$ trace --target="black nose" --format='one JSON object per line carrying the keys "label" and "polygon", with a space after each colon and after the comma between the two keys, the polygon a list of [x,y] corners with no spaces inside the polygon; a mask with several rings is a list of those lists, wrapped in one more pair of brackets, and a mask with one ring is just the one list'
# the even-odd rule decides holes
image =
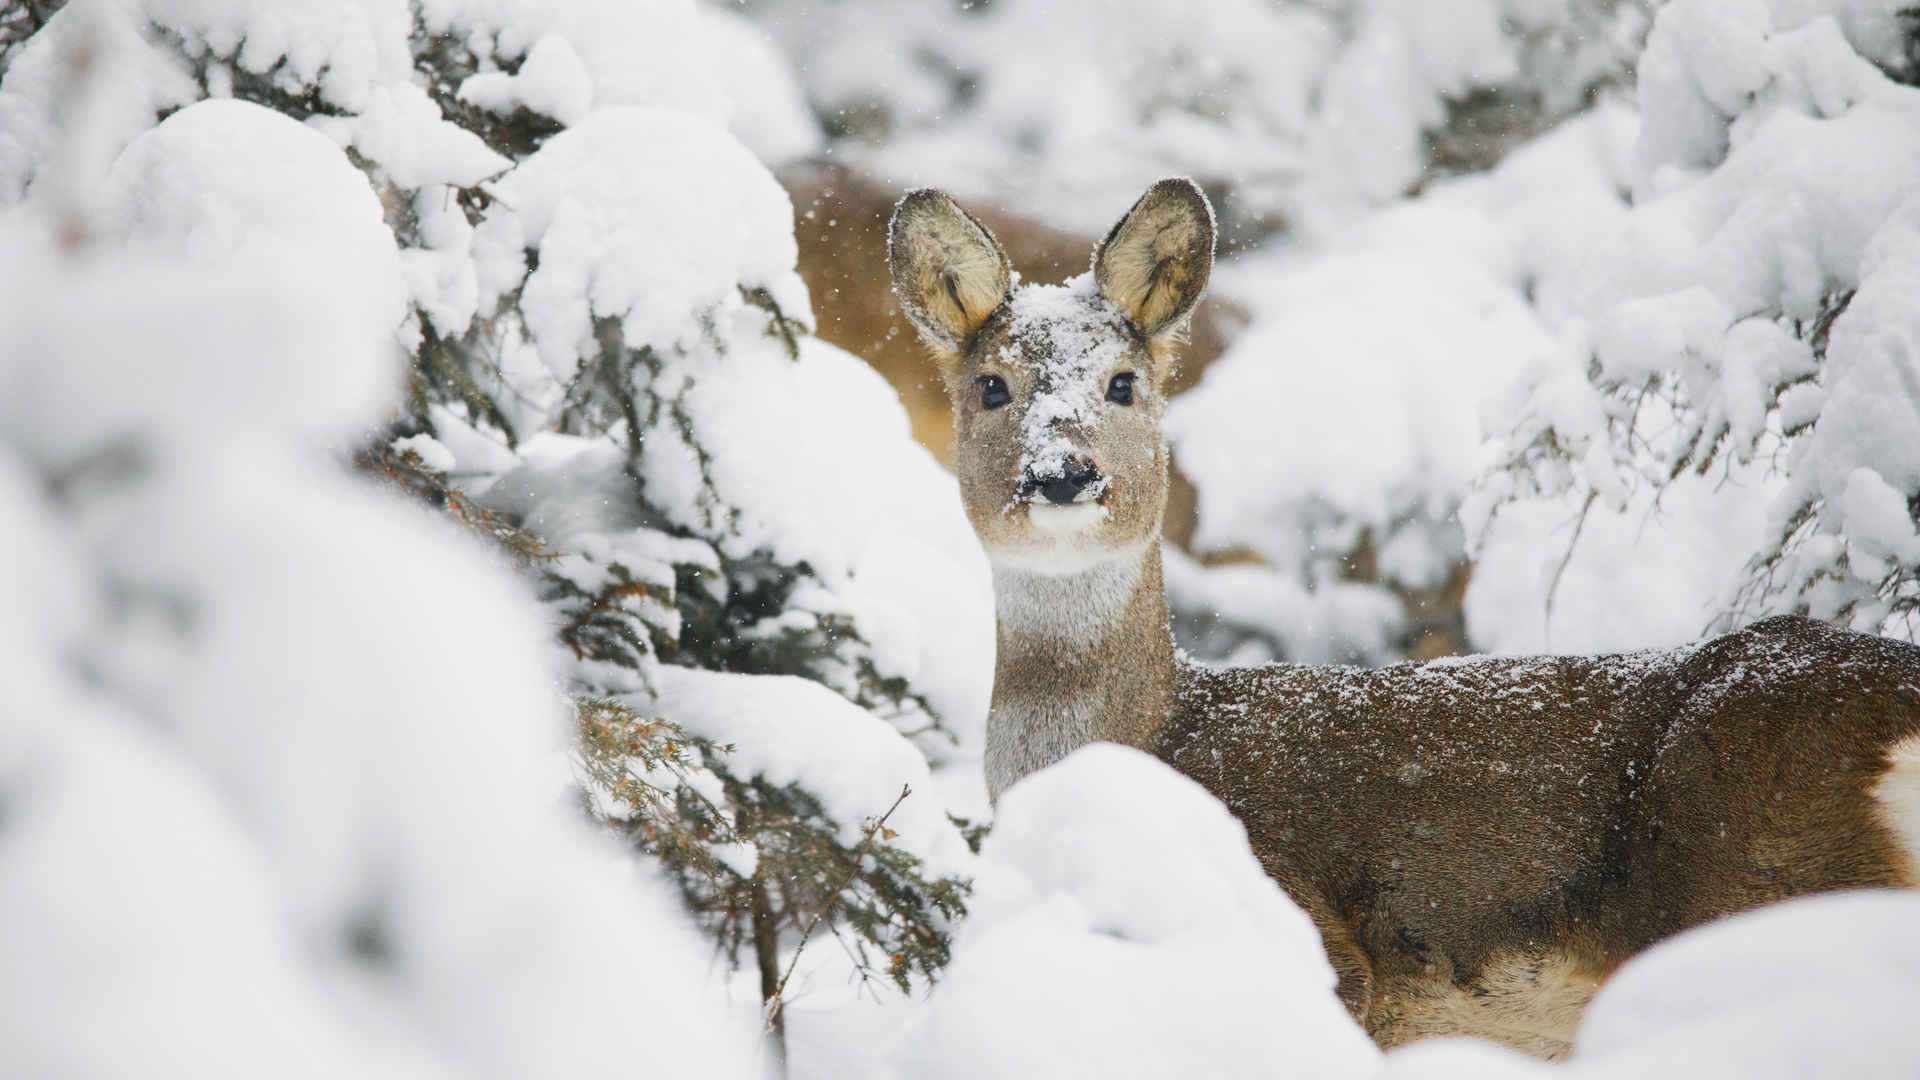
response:
{"label": "black nose", "polygon": [[1098,479],[1099,472],[1090,458],[1081,454],[1067,456],[1058,472],[1047,475],[1034,475],[1029,478],[1029,487],[1038,490],[1049,502],[1063,504],[1073,502],[1087,487]]}

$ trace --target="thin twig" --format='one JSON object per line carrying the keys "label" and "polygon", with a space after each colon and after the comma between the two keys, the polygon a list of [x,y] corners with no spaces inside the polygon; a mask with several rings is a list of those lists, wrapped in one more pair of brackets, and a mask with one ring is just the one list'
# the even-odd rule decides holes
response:
{"label": "thin twig", "polygon": [[1590,490],[1580,512],[1567,547],[1553,574],[1546,597],[1543,629],[1546,647],[1551,648],[1551,620],[1555,597],[1565,571],[1573,555],[1591,508],[1597,496],[1597,491]]}
{"label": "thin twig", "polygon": [[[772,1031],[780,1015],[784,997],[784,990],[795,970],[799,957],[812,933],[832,904],[830,900],[816,911],[804,929],[786,971],[782,976],[771,998],[766,1004],[765,1030]],[[868,826],[847,874],[832,895],[837,897],[850,886],[875,838],[883,828],[885,823],[911,792],[910,786],[903,786],[902,792],[888,810]]]}

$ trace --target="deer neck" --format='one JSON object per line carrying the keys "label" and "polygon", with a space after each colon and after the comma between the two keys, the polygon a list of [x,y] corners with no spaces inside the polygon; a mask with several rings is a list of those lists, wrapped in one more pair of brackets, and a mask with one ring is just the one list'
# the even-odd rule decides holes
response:
{"label": "deer neck", "polygon": [[988,724],[984,766],[992,799],[1023,776],[1053,763],[1089,741],[1112,741],[1151,751],[1164,727],[1173,690],[1175,663],[1162,575],[1158,539],[1070,573],[1047,573],[1000,561],[993,565],[997,621],[996,673]]}

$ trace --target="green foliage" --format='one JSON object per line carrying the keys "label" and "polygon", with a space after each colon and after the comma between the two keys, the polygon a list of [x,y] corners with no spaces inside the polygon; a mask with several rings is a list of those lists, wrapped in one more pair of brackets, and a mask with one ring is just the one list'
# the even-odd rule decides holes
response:
{"label": "green foliage", "polygon": [[728,765],[729,748],[691,735],[666,719],[646,717],[617,700],[579,697],[575,703],[581,734],[581,758],[592,792],[591,811],[669,869],[689,907],[726,952],[733,956],[752,948],[759,921],[771,919],[774,932],[803,933],[816,922],[832,931],[864,979],[883,978],[908,993],[915,978],[931,979],[950,957],[946,922],[964,913],[965,885],[953,878],[926,878],[917,859],[885,842],[895,835],[877,818],[862,823],[862,842],[849,847],[835,823],[804,788],[738,775]]}

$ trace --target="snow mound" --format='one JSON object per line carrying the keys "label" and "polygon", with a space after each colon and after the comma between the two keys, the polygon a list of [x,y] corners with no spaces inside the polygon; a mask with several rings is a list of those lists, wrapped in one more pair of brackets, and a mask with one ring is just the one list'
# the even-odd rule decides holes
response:
{"label": "snow mound", "polygon": [[[0,200],[15,200],[36,180],[80,102],[93,126],[89,133],[113,154],[165,112],[211,93],[219,97],[231,91],[236,72],[297,97],[310,89],[326,107],[352,113],[368,108],[379,90],[408,84],[413,67],[408,38],[413,22],[406,0],[345,0],[318,6],[303,0],[74,0],[54,14],[17,57],[0,92]],[[69,67],[71,51],[83,41],[92,43],[101,77],[90,76],[84,92],[75,92]],[[199,86],[193,70],[215,68]]]}
{"label": "snow mound", "polygon": [[922,1028],[902,1041],[900,1074],[926,1077],[1076,1075],[1160,1077],[1176,1075],[1356,1077],[1371,1074],[1380,1056],[1331,992],[1335,979],[1313,926],[1254,860],[1241,825],[1206,791],[1146,754],[1113,745],[1096,743],[1025,779],[1001,797],[994,830],[985,845],[970,916],[956,939],[953,964],[928,1004]]}
{"label": "snow mound", "polygon": [[1920,897],[1904,892],[1865,892],[1804,898],[1735,916],[1679,935],[1628,961],[1598,994],[1584,1019],[1570,1062],[1549,1066],[1470,1039],[1436,1040],[1391,1053],[1380,1080],[1449,1080],[1454,1077],[1601,1080],[1787,1080],[1818,1075],[1892,1079],[1920,1073],[1920,1033],[1912,1019],[1920,1013],[1920,938],[1913,933]]}
{"label": "snow mound", "polygon": [[1911,1075],[1920,1070],[1920,1033],[1911,1025],[1920,1003],[1920,895],[1887,890],[1800,898],[1712,923],[1677,937],[1629,961],[1602,990],[1583,1019],[1575,1055],[1578,1062],[1630,1056],[1653,1044],[1687,1039],[1690,1030],[1731,1036],[1738,1027],[1750,1029],[1731,1042],[1748,1043],[1742,1076],[1798,1075],[1784,1049],[1820,1028],[1836,1028],[1830,1041],[1846,1032],[1863,1039],[1862,1045],[1833,1058],[1798,1056],[1806,1064],[1877,1058],[1880,1072],[1845,1070],[1849,1075]]}

